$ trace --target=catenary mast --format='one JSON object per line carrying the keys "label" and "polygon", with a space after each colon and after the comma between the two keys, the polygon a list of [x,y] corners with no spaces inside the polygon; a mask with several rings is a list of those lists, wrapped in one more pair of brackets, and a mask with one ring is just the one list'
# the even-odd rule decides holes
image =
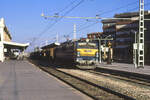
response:
{"label": "catenary mast", "polygon": [[138,52],[137,57],[137,67],[140,68],[140,67],[144,67],[144,28],[145,30],[144,25],[144,0],[140,0],[139,5],[139,32],[137,38],[137,54]]}

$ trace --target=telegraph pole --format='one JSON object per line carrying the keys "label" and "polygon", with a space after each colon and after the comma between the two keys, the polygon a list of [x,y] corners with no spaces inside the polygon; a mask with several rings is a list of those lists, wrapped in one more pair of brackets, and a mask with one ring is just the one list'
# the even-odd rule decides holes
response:
{"label": "telegraph pole", "polygon": [[74,37],[74,41],[76,41],[76,24],[74,24],[74,32],[73,37],[74,35],[73,39]]}
{"label": "telegraph pole", "polygon": [[58,44],[58,33],[56,36],[56,41]]}

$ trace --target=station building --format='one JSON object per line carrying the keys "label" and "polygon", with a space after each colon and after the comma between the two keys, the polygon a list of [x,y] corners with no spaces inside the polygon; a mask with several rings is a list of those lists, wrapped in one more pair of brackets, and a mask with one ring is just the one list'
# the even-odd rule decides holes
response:
{"label": "station building", "polygon": [[[103,34],[107,35],[111,35],[113,38],[113,42],[114,60],[121,62],[133,63],[133,43],[135,43],[135,37],[137,33],[138,35],[139,27],[139,22],[138,20],[139,16],[139,12],[131,12],[129,13],[125,13],[117,14],[113,17],[116,18],[130,18],[133,20],[121,19],[108,19],[102,20],[103,26]],[[150,31],[150,21],[146,20],[145,21],[145,54],[145,62],[146,64],[150,64]],[[150,19],[150,11],[145,11],[145,19]]]}
{"label": "station building", "polygon": [[29,43],[24,44],[20,43],[12,42],[12,40],[11,42],[12,38],[8,29],[6,25],[5,24],[4,18],[1,18],[0,21],[0,61],[3,62],[4,61],[6,57],[8,57],[12,49],[17,49],[22,53],[24,53],[24,51],[29,45]]}

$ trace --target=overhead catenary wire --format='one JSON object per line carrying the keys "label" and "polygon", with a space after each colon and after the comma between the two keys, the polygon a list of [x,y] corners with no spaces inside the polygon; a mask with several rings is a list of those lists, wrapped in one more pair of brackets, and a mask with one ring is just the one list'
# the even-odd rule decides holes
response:
{"label": "overhead catenary wire", "polygon": [[[96,14],[98,15],[102,15],[106,14],[111,13],[114,11],[125,8],[127,7],[135,4],[139,2],[137,1],[130,3],[124,6],[120,7],[110,10],[103,12],[100,14]],[[78,32],[93,26],[93,25],[98,24],[98,21],[95,21],[97,22],[90,24],[92,25],[88,25],[76,31]],[[146,6],[150,5],[150,2],[148,2],[144,5]],[[138,7],[137,7],[133,9],[138,9]],[[144,20],[148,20],[150,19],[146,19]],[[99,22],[100,22],[100,21],[99,20]]]}
{"label": "overhead catenary wire", "polygon": [[[135,7],[131,9],[129,9],[129,11],[138,10],[139,6]],[[145,5],[145,7],[150,5],[150,2],[146,2],[148,3],[145,3],[144,7]]]}
{"label": "overhead catenary wire", "polygon": [[[127,7],[130,6],[134,5],[138,3],[138,0],[135,0],[137,1],[132,2],[120,7],[114,8],[116,9],[111,9],[103,12],[99,14],[95,14],[98,15],[103,15],[114,12],[114,11],[122,9]],[[93,26],[99,23],[101,21],[96,21],[96,22],[86,26],[82,28],[83,27],[78,27],[80,28],[76,31],[79,32],[83,30]],[[71,31],[70,33],[72,33]],[[91,20],[91,22],[92,22],[92,21]]]}
{"label": "overhead catenary wire", "polygon": [[62,9],[57,13],[63,12],[76,2],[78,0],[73,0],[75,1],[72,1]]}
{"label": "overhead catenary wire", "polygon": [[[109,14],[107,13],[112,13],[114,11],[128,7],[138,3],[138,1],[134,1],[136,2],[128,3],[127,5],[123,6],[113,9],[106,11],[102,12],[100,15]],[[96,21],[96,22],[86,26],[82,28],[83,24],[81,27],[79,24],[79,31],[76,32],[78,32],[90,27],[91,27],[96,24],[99,24],[97,23],[101,21]],[[89,22],[93,22],[95,21],[86,20]],[[134,7],[136,8],[132,8],[134,9],[138,9],[138,7]],[[69,35],[73,32],[69,32],[68,36]],[[87,19],[92,17],[86,17],[88,18],[84,18]],[[146,6],[150,3],[148,3],[144,5],[146,5]],[[60,16],[56,16],[54,17],[59,17]],[[81,17],[77,17],[75,18],[79,18]],[[69,17],[67,18],[72,18],[70,17]],[[96,14],[98,15],[100,14]],[[53,17],[55,16],[51,16]],[[65,18],[64,16],[63,18]],[[95,17],[94,18],[95,20]],[[107,19],[107,18],[106,17],[106,19]],[[86,23],[87,23],[87,22],[86,21]],[[84,23],[84,25],[85,25],[85,24]]]}
{"label": "overhead catenary wire", "polygon": [[[137,1],[136,2],[132,2],[132,3],[127,4],[128,5],[122,6],[122,7],[119,7],[113,10],[110,10],[104,13],[104,12],[101,15],[109,12],[115,11],[119,9],[121,9],[131,5],[130,6],[138,2]],[[97,22],[96,23],[92,23],[92,25],[85,26],[84,28],[80,29],[83,30],[85,29],[88,28],[94,25],[94,24],[97,24]],[[66,18],[66,17],[63,16],[58,16],[59,15],[51,16],[51,17],[56,17],[58,19],[59,17],[61,20],[62,18]],[[88,17],[84,19],[95,19],[95,17]],[[72,18],[72,17],[67,17],[67,18]],[[76,18],[80,18],[80,17],[76,17]],[[103,18],[103,19],[107,19],[107,18]],[[45,18],[48,17],[47,15]],[[72,33],[71,31],[70,33]],[[49,16],[50,17],[50,16]],[[115,19],[115,18],[114,18]]]}
{"label": "overhead catenary wire", "polygon": [[[98,16],[94,17],[81,17],[67,16],[57,16],[59,15],[53,16],[48,16],[42,15],[43,17],[48,18],[54,18],[52,17],[57,18],[70,18],[83,19],[104,19],[102,20],[107,19],[115,19],[113,20],[118,19],[116,20],[120,19],[123,20],[121,19],[128,20],[138,20],[134,18],[103,18]],[[77,31],[78,32],[82,30],[92,26],[97,23],[99,23],[97,22],[95,23],[94,23],[91,25],[89,25]],[[72,33],[71,31],[70,33]]]}
{"label": "overhead catenary wire", "polygon": [[[108,10],[108,11],[104,13],[104,12],[99,15],[102,15],[107,14],[117,10],[119,10],[119,8],[122,9],[132,5],[136,3],[137,3],[137,1],[135,2],[129,3],[128,5],[116,8],[113,10]],[[90,25],[88,25],[80,29],[79,27],[79,30],[76,31],[78,32],[93,26],[94,25],[98,23],[96,22],[94,23],[93,23]],[[57,19],[59,19],[58,17]],[[64,17],[63,16],[63,18],[64,18]],[[72,31],[72,33],[73,33],[73,32]]]}
{"label": "overhead catenary wire", "polygon": [[134,5],[138,3],[138,0],[135,1],[130,3],[129,3],[123,6],[122,6],[112,9],[102,12],[99,14],[95,14],[98,15],[103,15],[114,12],[114,11],[118,10],[129,7],[130,6]]}
{"label": "overhead catenary wire", "polygon": [[[38,37],[32,41],[31,40],[31,44],[34,44],[35,40],[36,41],[45,33],[50,29],[62,19],[63,18],[60,18],[57,20],[52,24],[47,27],[41,32],[40,32],[38,36],[40,37]],[[84,0],[80,0],[80,2],[79,2],[74,6],[63,14],[64,17],[66,15],[75,9],[77,7],[84,2]],[[75,1],[71,2],[73,5],[74,2]],[[65,7],[66,10],[68,7]],[[63,8],[63,10],[64,10],[64,9]]]}
{"label": "overhead catenary wire", "polygon": [[[85,0],[81,0],[80,2],[69,10],[64,13],[63,16],[67,15],[69,13],[83,2]],[[54,22],[56,23],[54,23],[48,27],[42,32],[41,33],[43,34],[51,28],[61,20],[62,18],[59,19]],[[63,11],[68,8],[68,7],[68,6],[64,8],[66,9],[62,9],[59,13]],[[71,4],[75,3],[73,2],[75,1],[71,2]],[[40,33],[40,35],[41,35],[41,34]]]}

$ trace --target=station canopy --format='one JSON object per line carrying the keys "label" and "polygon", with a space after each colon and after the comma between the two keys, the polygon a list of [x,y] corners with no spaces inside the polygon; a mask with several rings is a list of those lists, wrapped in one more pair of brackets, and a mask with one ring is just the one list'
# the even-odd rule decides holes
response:
{"label": "station canopy", "polygon": [[27,48],[29,45],[29,43],[24,44],[20,43],[12,42],[8,42],[4,41],[3,44],[4,42],[4,46],[5,48],[18,49],[23,50]]}

